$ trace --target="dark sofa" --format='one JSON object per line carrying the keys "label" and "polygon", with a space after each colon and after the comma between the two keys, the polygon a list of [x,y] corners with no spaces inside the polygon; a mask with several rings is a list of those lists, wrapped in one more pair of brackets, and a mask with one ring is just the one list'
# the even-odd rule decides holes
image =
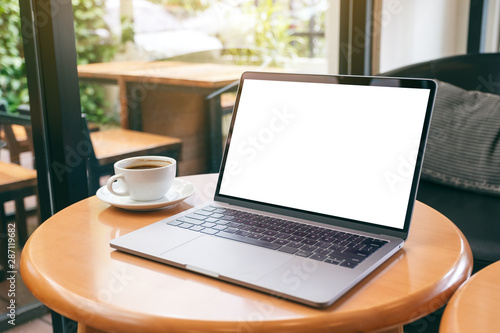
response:
{"label": "dark sofa", "polygon": [[429,137],[417,199],[441,212],[457,225],[467,238],[472,249],[474,260],[474,272],[500,259],[500,95],[500,75],[500,53],[488,53],[453,56],[411,65],[380,74],[384,76],[432,78],[440,81]]}

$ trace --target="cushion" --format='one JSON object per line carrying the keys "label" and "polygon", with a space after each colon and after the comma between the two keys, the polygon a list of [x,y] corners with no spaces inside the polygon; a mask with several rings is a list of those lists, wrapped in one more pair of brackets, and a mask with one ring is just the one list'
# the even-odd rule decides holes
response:
{"label": "cushion", "polygon": [[438,81],[438,90],[430,127],[428,140],[422,168],[422,178],[455,187],[497,195],[500,195],[500,96],[476,91],[468,91],[442,81]]}

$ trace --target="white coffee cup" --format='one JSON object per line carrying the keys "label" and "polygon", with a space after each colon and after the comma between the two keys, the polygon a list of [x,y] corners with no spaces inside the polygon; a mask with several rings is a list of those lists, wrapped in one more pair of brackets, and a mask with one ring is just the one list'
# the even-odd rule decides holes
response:
{"label": "white coffee cup", "polygon": [[[176,175],[176,160],[172,158],[160,156],[140,156],[123,159],[114,164],[114,169],[115,175],[110,177],[107,182],[107,188],[110,193],[119,196],[127,196],[136,201],[150,201],[159,199],[166,195],[171,186]],[[113,183],[120,182],[123,189],[114,188]]]}

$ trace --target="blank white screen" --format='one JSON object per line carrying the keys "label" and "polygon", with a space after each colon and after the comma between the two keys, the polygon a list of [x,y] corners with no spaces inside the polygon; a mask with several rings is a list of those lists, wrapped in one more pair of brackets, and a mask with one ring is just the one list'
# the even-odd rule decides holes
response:
{"label": "blank white screen", "polygon": [[430,90],[426,89],[256,80],[246,79],[244,83],[240,99],[220,190],[220,194],[377,224],[397,228],[403,228],[415,166]]}

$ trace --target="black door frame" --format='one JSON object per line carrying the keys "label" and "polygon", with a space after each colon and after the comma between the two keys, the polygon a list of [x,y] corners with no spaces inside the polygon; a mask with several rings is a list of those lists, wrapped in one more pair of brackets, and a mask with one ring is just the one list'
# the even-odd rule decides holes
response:
{"label": "black door frame", "polygon": [[[41,222],[45,220],[62,209],[88,196],[86,162],[88,150],[82,134],[80,96],[79,91],[72,2],[69,0],[19,0],[23,43],[30,102],[30,110],[33,132],[39,195]],[[76,323],[53,312],[53,332],[76,332]]]}

